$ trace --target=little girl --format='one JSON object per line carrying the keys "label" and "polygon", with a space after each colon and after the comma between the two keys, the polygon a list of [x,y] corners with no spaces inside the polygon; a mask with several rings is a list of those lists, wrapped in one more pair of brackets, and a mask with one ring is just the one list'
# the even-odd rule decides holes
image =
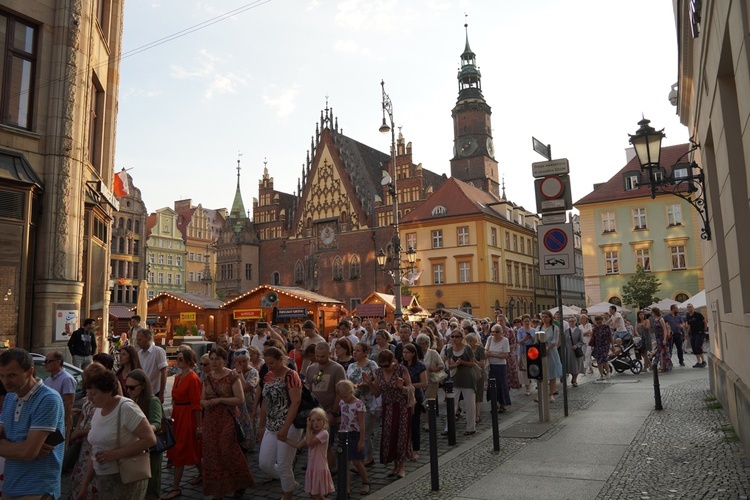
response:
{"label": "little girl", "polygon": [[312,409],[308,417],[305,439],[295,442],[290,440],[286,442],[293,447],[300,448],[304,446],[308,446],[308,459],[305,480],[305,491],[309,493],[313,500],[325,500],[326,495],[335,491],[334,485],[327,461],[327,449],[329,437],[328,428],[328,419],[324,410],[320,407]]}
{"label": "little girl", "polygon": [[[347,456],[360,476],[362,484],[360,494],[365,495],[369,494],[370,484],[368,480],[367,472],[363,462],[364,457],[365,417],[366,408],[363,402],[354,396],[355,387],[351,380],[340,380],[336,386],[336,393],[340,399],[339,404],[341,417],[339,431],[348,431],[348,445]],[[350,478],[347,470],[347,484],[350,485]]]}

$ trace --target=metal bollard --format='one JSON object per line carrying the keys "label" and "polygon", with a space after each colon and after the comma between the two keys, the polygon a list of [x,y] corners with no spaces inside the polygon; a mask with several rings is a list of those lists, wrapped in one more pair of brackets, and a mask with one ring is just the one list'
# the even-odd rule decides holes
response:
{"label": "metal bollard", "polygon": [[497,396],[497,381],[494,377],[489,379],[488,385],[491,401],[491,419],[493,435],[493,450],[496,452],[500,452],[499,429],[498,405]]}
{"label": "metal bollard", "polygon": [[662,401],[660,391],[660,387],[658,371],[658,358],[655,357],[654,361],[652,365],[653,379],[654,394],[655,402],[655,410],[663,410]]}
{"label": "metal bollard", "polygon": [[348,497],[347,493],[348,489],[348,435],[348,431],[340,431],[338,433],[338,444],[337,448],[338,456],[337,460],[338,466],[337,484],[336,485],[337,493],[336,500],[346,500]]}
{"label": "metal bollard", "polygon": [[456,433],[455,410],[455,402],[453,388],[453,380],[447,380],[444,385],[446,397],[447,426],[448,428],[448,444],[452,446],[456,444]]}
{"label": "metal bollard", "polygon": [[428,412],[430,459],[431,485],[432,491],[439,491],[440,487],[439,481],[438,460],[438,451],[437,428],[436,420],[437,414],[437,400],[433,398],[428,400]]}

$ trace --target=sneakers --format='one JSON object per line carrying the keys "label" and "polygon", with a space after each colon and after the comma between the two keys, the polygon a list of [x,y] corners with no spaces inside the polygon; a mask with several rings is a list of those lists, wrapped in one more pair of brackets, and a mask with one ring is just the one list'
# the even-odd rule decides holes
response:
{"label": "sneakers", "polygon": [[700,365],[701,368],[703,368],[707,366],[707,364],[704,360]]}
{"label": "sneakers", "polygon": [[702,363],[696,363],[696,364],[691,367],[693,368],[701,368],[703,366]]}
{"label": "sneakers", "polygon": [[685,367],[685,363],[684,362],[680,362],[679,364],[681,367]]}

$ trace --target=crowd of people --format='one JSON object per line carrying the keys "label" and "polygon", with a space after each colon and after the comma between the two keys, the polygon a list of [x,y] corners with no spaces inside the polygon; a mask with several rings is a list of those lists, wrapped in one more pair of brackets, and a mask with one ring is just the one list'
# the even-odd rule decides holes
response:
{"label": "crowd of people", "polygon": [[[651,365],[664,372],[672,370],[672,347],[684,367],[682,344],[688,338],[697,358],[696,369],[705,366],[702,349],[706,331],[706,319],[690,305],[685,320],[673,309],[667,315],[655,308],[648,313],[638,312],[635,327],[612,306],[608,314],[562,318],[549,311],[508,320],[499,312],[493,319],[463,320],[437,317],[419,323],[354,318],[342,320],[326,340],[310,320],[288,330],[261,322],[252,334],[220,335],[215,346],[199,359],[189,346],[179,346],[172,390],[171,426],[175,441],[165,454],[173,474],[171,484],[161,487],[163,451],[154,447],[166,421],[162,406],[167,388],[167,362],[164,350],[154,345],[152,332],[137,326],[140,318],[134,316],[130,337],[136,345],[120,345],[118,368],[112,355],[96,351],[96,342],[86,323],[69,347],[76,363],[83,368],[84,403],[80,410],[74,409],[75,381],[63,368],[64,353],[56,350],[47,354],[44,363],[51,377],[43,381],[35,379],[31,354],[21,349],[10,349],[0,354],[0,380],[12,397],[6,398],[0,418],[0,456],[6,457],[4,496],[42,495],[34,498],[59,498],[62,460],[72,469],[70,499],[172,499],[181,497],[185,467],[196,467],[199,475],[189,482],[202,486],[203,495],[219,499],[231,494],[238,498],[257,484],[250,467],[254,460],[265,475],[261,483],[279,481],[285,499],[291,499],[303,480],[294,463],[299,448],[307,447],[309,456],[303,487],[313,498],[321,499],[334,491],[333,475],[346,473],[349,492],[355,480],[361,495],[370,493],[368,469],[376,460],[392,467],[388,477],[404,478],[406,461],[418,460],[423,431],[429,430],[423,402],[434,397],[447,379],[453,382],[457,419],[464,417],[464,435],[471,436],[482,417],[482,402],[496,396],[500,414],[517,398],[532,396],[524,347],[543,337],[546,343],[550,403],[554,403],[559,384],[568,376],[573,388],[597,366],[600,381],[611,377],[610,362],[631,345],[646,369]],[[340,431],[347,431],[347,470],[339,472],[336,441]],[[21,480],[33,468],[37,482]],[[495,395],[490,393],[489,378],[497,380]],[[48,440],[59,432],[63,441]]]}

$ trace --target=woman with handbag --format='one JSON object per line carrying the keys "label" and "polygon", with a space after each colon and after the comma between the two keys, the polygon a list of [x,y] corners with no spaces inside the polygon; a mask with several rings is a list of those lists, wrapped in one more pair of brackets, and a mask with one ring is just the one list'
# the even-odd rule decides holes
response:
{"label": "woman with handbag", "polygon": [[108,498],[116,498],[120,500],[142,500],[145,496],[148,480],[151,474],[150,461],[147,450],[157,442],[156,437],[148,420],[136,403],[131,400],[118,395],[120,385],[114,372],[100,369],[93,365],[84,372],[84,388],[94,408],[90,431],[87,438],[92,447],[92,454],[77,500],[85,500],[91,482],[96,477],[98,491],[105,492]]}
{"label": "woman with handbag", "polygon": [[[511,404],[508,380],[508,366],[507,362],[510,357],[510,345],[507,337],[504,332],[505,326],[498,323],[491,327],[490,331],[491,335],[487,340],[485,348],[486,355],[489,360],[489,378],[495,378],[496,382],[498,409],[498,413],[504,413],[507,406]],[[491,396],[488,386],[487,393],[487,399],[491,402]]]}
{"label": "woman with handbag", "polygon": [[[163,410],[159,397],[153,396],[150,382],[146,373],[140,369],[136,369],[131,371],[128,375],[125,386],[132,400],[136,403],[147,418],[155,435],[161,431]],[[155,500],[159,498],[160,489],[163,452],[158,452],[150,451],[151,478],[149,477],[145,500]]]}
{"label": "woman with handbag", "polygon": [[240,378],[245,396],[245,403],[239,406],[239,417],[246,439],[242,446],[248,453],[254,451],[257,434],[257,429],[256,420],[253,416],[253,409],[255,405],[255,392],[259,382],[259,374],[257,370],[250,365],[250,358],[246,349],[236,350],[234,358],[235,369],[241,377]]}
{"label": "woman with handbag", "polygon": [[428,384],[428,379],[426,367],[418,358],[417,347],[413,344],[405,344],[403,347],[403,366],[408,370],[415,393],[415,403],[412,414],[411,421],[412,453],[410,459],[414,461],[418,460],[421,441],[420,422],[425,398],[424,391]]}
{"label": "woman with handbag", "polygon": [[[218,346],[211,349],[209,353],[210,372],[205,374],[201,399],[201,405],[204,409],[203,425],[199,430],[203,448],[203,494],[218,499],[232,493],[239,499],[247,488],[254,486],[253,476],[246,462],[240,443],[244,438],[238,423],[238,406],[244,403],[244,393],[239,375],[234,371],[226,367],[228,353],[223,347]],[[225,464],[232,464],[228,468]]]}
{"label": "woman with handbag", "polygon": [[526,346],[533,344],[535,340],[536,329],[533,327],[530,315],[524,314],[521,319],[523,324],[516,330],[518,357],[518,373],[519,383],[525,387],[525,396],[531,396],[531,379],[528,378],[527,371],[527,360],[525,352]]}
{"label": "woman with handbag", "polygon": [[296,450],[287,440],[295,443],[300,440],[304,430],[293,425],[294,420],[297,415],[302,399],[302,382],[297,372],[288,368],[284,351],[276,347],[267,347],[264,352],[265,362],[268,370],[263,379],[262,399],[257,437],[260,442],[259,467],[272,478],[280,480],[283,498],[287,500],[291,500],[299,484],[295,481],[293,466]]}
{"label": "woman with handbag", "polygon": [[379,367],[376,362],[368,358],[368,353],[370,346],[364,342],[360,342],[354,347],[353,354],[354,362],[347,368],[347,379],[355,384],[356,389],[354,395],[364,403],[365,409],[364,436],[365,467],[370,466],[374,463],[373,444],[372,435],[375,428],[375,414],[377,410],[377,403],[368,386],[363,379],[363,373],[368,373],[372,378]]}
{"label": "woman with handbag", "polygon": [[565,347],[564,352],[566,357],[567,369],[572,378],[572,386],[577,388],[578,384],[577,379],[579,374],[584,373],[583,352],[584,343],[581,329],[576,324],[576,320],[573,316],[567,319],[567,325],[564,332],[565,340]]}
{"label": "woman with handbag", "polygon": [[[445,361],[450,371],[451,377],[454,383],[454,396],[457,402],[463,396],[467,413],[465,436],[472,435],[476,433],[476,406],[475,401],[476,375],[473,350],[464,342],[464,333],[474,333],[471,325],[452,330],[450,336],[451,344],[445,347]],[[440,435],[448,436],[447,421],[446,428]],[[460,412],[458,405],[455,411]]]}
{"label": "woman with handbag", "polygon": [[547,365],[549,381],[549,402],[554,404],[555,400],[554,395],[557,391],[557,381],[562,375],[562,365],[558,349],[560,342],[560,330],[553,322],[553,314],[549,311],[543,311],[541,314],[542,323],[540,329],[545,332],[547,353]]}
{"label": "woman with handbag", "polygon": [[583,349],[584,353],[584,374],[593,374],[593,370],[591,366],[592,352],[592,338],[593,326],[589,320],[588,315],[582,314],[579,318],[581,332],[584,343]]}
{"label": "woman with handbag", "polygon": [[[428,384],[425,393],[425,399],[432,399],[437,398],[439,386],[447,377],[447,373],[443,362],[438,351],[432,348],[433,343],[431,338],[426,333],[422,333],[417,336],[416,345],[422,349],[424,355],[423,362],[427,370],[428,378]],[[426,412],[423,415],[423,430],[428,431],[428,416]]]}
{"label": "woman with handbag", "polygon": [[175,446],[167,451],[168,458],[172,461],[174,475],[172,488],[162,499],[169,500],[182,496],[180,484],[186,466],[196,466],[200,474],[189,483],[196,485],[202,483],[202,449],[199,430],[202,426],[202,408],[200,404],[202,390],[200,376],[192,369],[196,364],[196,353],[191,350],[185,350],[177,355],[177,366],[181,371],[175,378],[172,390],[172,405],[173,431],[175,438]]}

